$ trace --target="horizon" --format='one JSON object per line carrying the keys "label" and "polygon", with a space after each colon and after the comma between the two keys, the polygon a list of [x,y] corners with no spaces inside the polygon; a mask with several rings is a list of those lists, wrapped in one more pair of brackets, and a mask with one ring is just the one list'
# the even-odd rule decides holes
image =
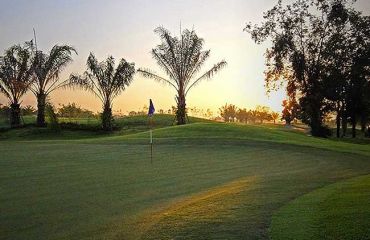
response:
{"label": "horizon", "polygon": [[[25,1],[3,1],[0,5],[0,19],[4,27],[0,28],[0,50],[3,51],[12,45],[33,39],[33,27],[36,31],[38,48],[48,53],[54,44],[70,44],[76,48],[78,55],[73,55],[73,62],[62,72],[60,79],[66,79],[72,73],[84,73],[87,56],[91,52],[95,53],[99,61],[105,60],[111,54],[117,61],[122,58],[135,63],[135,69],[143,67],[152,69],[161,76],[166,76],[149,53],[161,40],[153,31],[157,26],[164,26],[174,35],[179,35],[180,28],[194,28],[197,34],[205,40],[205,49],[211,49],[211,55],[202,70],[205,70],[217,62],[224,59],[228,62],[227,67],[209,81],[203,82],[189,93],[187,106],[203,109],[210,109],[217,115],[218,109],[226,103],[235,105],[241,108],[253,109],[258,105],[269,106],[273,111],[282,112],[282,101],[286,96],[284,87],[268,95],[264,87],[265,51],[269,42],[259,45],[255,44],[243,29],[247,22],[257,23],[262,20],[262,13],[272,7],[276,1],[271,0],[247,2],[242,0],[224,1],[214,1],[207,5],[207,1],[173,1],[167,4],[164,0],[154,3],[145,0],[120,2],[114,0],[103,3],[96,1],[74,3],[72,8],[69,0],[56,2],[40,1],[36,3]],[[113,103],[113,111],[126,113],[140,109],[147,105],[151,97],[157,109],[168,109],[175,104],[174,91],[168,87],[149,79],[145,79],[136,74],[132,83]],[[60,89],[51,94],[52,103],[57,106],[74,102],[84,108],[97,112],[101,109],[101,102],[91,94],[82,90]],[[366,13],[370,13],[370,2],[362,0],[356,3],[357,9]],[[23,99],[22,104],[36,106],[36,98],[29,92]],[[0,96],[0,103],[7,104],[4,96]],[[191,5],[191,11],[182,11],[185,7]],[[125,12],[126,7],[131,10]]]}

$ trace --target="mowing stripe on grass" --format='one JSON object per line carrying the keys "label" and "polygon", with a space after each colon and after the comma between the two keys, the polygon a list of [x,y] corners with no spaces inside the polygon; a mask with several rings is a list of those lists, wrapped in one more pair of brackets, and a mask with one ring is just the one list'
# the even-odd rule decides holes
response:
{"label": "mowing stripe on grass", "polygon": [[[245,200],[245,196],[242,196],[256,184],[256,177],[244,177],[236,180],[184,198],[176,200],[165,206],[159,206],[149,209],[125,222],[120,227],[122,228],[121,233],[115,236],[116,239],[176,239],[181,238],[181,232],[187,228],[186,232],[189,233],[189,228],[196,228],[199,235],[199,228],[205,231],[215,231],[215,229],[207,228],[207,224],[212,224],[223,221],[227,218],[233,217],[236,210],[241,201]],[[188,233],[185,238],[191,239]],[[115,225],[115,230],[120,225]]]}

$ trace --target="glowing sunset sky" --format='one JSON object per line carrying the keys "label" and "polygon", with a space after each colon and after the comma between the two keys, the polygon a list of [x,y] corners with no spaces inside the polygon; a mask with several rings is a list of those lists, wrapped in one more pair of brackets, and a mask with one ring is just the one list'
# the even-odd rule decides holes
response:
{"label": "glowing sunset sky", "polygon": [[[264,52],[268,45],[256,45],[243,30],[246,22],[259,23],[262,19],[262,13],[273,6],[277,0],[164,0],[154,0],[89,1],[61,0],[57,1],[43,0],[33,1],[1,0],[0,5],[0,52],[13,44],[20,43],[33,38],[32,28],[36,28],[38,48],[48,52],[54,44],[70,44],[78,50],[78,56],[74,56],[74,61],[61,75],[61,79],[66,79],[70,73],[82,73],[85,69],[86,60],[90,51],[94,52],[100,62],[110,54],[117,59],[122,57],[140,67],[150,68],[165,76],[151,57],[150,50],[160,42],[158,36],[152,31],[159,26],[164,26],[174,34],[179,34],[180,20],[183,28],[194,28],[199,36],[205,39],[205,49],[211,49],[211,56],[205,66],[204,71],[220,60],[225,59],[229,65],[210,81],[205,81],[188,93],[187,105],[206,109],[211,108],[216,115],[218,107],[228,102],[244,107],[252,108],[259,104],[268,106],[280,112],[284,90],[267,96],[264,87]],[[136,75],[130,87],[114,101],[114,110],[120,109],[124,112],[131,110],[137,110],[148,104],[148,99],[152,98],[157,109],[166,109],[175,104],[175,92],[169,87]],[[51,94],[53,104],[75,102],[83,107],[97,111],[101,109],[101,102],[91,94],[83,91],[61,90]],[[370,1],[360,0],[357,4],[359,9],[369,15]],[[29,93],[23,100],[23,105],[35,105],[35,97]],[[1,95],[0,103],[6,104],[5,99]]]}

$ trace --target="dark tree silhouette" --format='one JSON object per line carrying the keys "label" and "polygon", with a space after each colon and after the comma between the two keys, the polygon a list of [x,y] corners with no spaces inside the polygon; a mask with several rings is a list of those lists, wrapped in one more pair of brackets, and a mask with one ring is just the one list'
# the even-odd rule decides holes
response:
{"label": "dark tree silhouette", "polygon": [[234,122],[237,115],[237,108],[236,106],[232,104],[226,104],[220,108],[219,109],[220,114],[222,118],[223,118],[225,122]]}
{"label": "dark tree silhouette", "polygon": [[260,124],[261,124],[265,121],[274,121],[274,124],[279,115],[280,114],[270,111],[270,108],[266,106],[262,106],[258,105],[255,110],[248,110],[245,108],[239,108],[236,106],[232,104],[227,104],[227,103],[218,109],[221,117],[223,118],[225,122],[235,122],[235,120],[241,123],[246,123],[250,122],[254,124],[258,119]]}
{"label": "dark tree silhouette", "polygon": [[287,91],[290,98],[294,98],[299,95],[299,103],[301,107],[301,116],[302,120],[310,125],[313,136],[326,136],[328,132],[323,126],[323,119],[326,113],[331,109],[326,107],[326,99],[324,91],[324,82],[325,74],[323,70],[328,64],[333,64],[325,60],[325,49],[330,43],[330,38],[335,32],[338,22],[343,21],[346,11],[352,11],[351,4],[348,0],[338,1],[321,0],[323,1],[310,0],[306,1],[297,0],[288,5],[283,5],[281,0],[270,10],[264,14],[265,21],[259,26],[255,26],[247,25],[245,30],[251,34],[252,38],[255,42],[260,43],[268,39],[272,39],[272,47],[268,49],[266,54],[267,60],[266,85],[269,90],[276,88],[281,80],[286,81],[287,85]]}
{"label": "dark tree silhouette", "polygon": [[72,54],[75,53],[77,54],[76,50],[72,47],[67,45],[55,45],[51,50],[49,54],[46,54],[41,51],[36,51],[33,58],[34,80],[32,85],[31,90],[37,98],[37,126],[42,127],[46,125],[45,118],[45,113],[46,99],[50,93],[58,89],[68,86],[69,82],[69,79],[62,81],[59,80],[59,76],[61,72],[68,64],[72,62]]}
{"label": "dark tree silhouette", "polygon": [[75,103],[69,103],[66,105],[62,104],[58,110],[58,116],[62,117],[71,118],[86,118],[95,117],[94,113],[92,111],[85,109],[82,108]]}
{"label": "dark tree silhouette", "polygon": [[356,126],[359,117],[363,126],[367,124],[367,117],[369,113],[368,95],[370,87],[370,75],[369,71],[370,65],[370,16],[364,16],[359,12],[344,6],[339,0],[333,6],[329,16],[332,21],[333,32],[328,36],[328,40],[323,51],[323,59],[326,64],[323,66],[325,97],[332,102],[331,109],[336,112],[337,137],[340,137],[340,126],[342,121],[343,133],[344,136],[348,117],[352,125],[352,134],[354,138],[356,134]]}
{"label": "dark tree silhouette", "polygon": [[288,100],[283,100],[282,107],[283,105],[282,115],[282,119],[287,123],[285,124],[290,125],[292,121],[298,117],[298,111],[299,107],[297,102],[294,99],[290,101]]}
{"label": "dark tree silhouette", "polygon": [[27,106],[21,108],[21,112],[22,116],[29,115],[34,115],[36,113],[36,109],[32,106],[31,105],[27,105]]}
{"label": "dark tree silhouette", "polygon": [[4,56],[0,57],[0,92],[4,94],[7,98],[10,104],[10,123],[11,127],[17,127],[21,125],[20,114],[20,102],[22,97],[29,89],[30,85],[32,82],[31,76],[32,72],[31,65],[31,42],[27,42],[24,46],[19,45],[15,45],[11,47],[5,51]]}
{"label": "dark tree silhouette", "polygon": [[156,48],[152,49],[152,55],[159,65],[165,72],[169,78],[162,77],[147,69],[139,69],[138,71],[143,76],[172,86],[177,92],[176,100],[177,106],[176,116],[177,120],[177,124],[181,125],[186,123],[186,97],[189,91],[203,80],[209,79],[226,65],[226,61],[222,61],[214,65],[211,69],[196,77],[203,65],[210,55],[210,50],[202,50],[204,41],[203,39],[197,36],[194,30],[191,31],[186,29],[182,32],[180,38],[171,35],[169,31],[162,27],[155,28],[155,31],[160,37],[162,41]]}
{"label": "dark tree silhouette", "polygon": [[279,116],[279,113],[275,112],[273,112],[269,115],[271,115],[271,119],[272,119],[274,124],[276,124],[276,122],[279,118],[280,114]]}
{"label": "dark tree silhouette", "polygon": [[273,120],[271,116],[269,107],[265,106],[261,106],[259,105],[256,107],[257,117],[259,120],[261,124],[266,120],[267,121]]}
{"label": "dark tree silhouette", "polygon": [[246,108],[242,108],[244,109],[238,109],[238,111],[236,113],[236,118],[239,122],[243,123],[247,123],[248,121],[249,116],[248,112]]}
{"label": "dark tree silhouette", "polygon": [[364,17],[357,16],[356,22],[354,25],[352,39],[355,39],[356,47],[351,55],[349,81],[347,99],[347,115],[349,116],[352,126],[352,137],[356,137],[356,126],[359,121],[361,123],[363,132],[365,129],[365,125],[369,123],[370,113],[370,26],[370,16]]}
{"label": "dark tree silhouette", "polygon": [[105,130],[113,130],[112,104],[115,97],[116,97],[128,87],[132,81],[135,70],[134,63],[128,63],[125,59],[121,59],[117,67],[115,69],[115,59],[111,56],[104,61],[100,63],[91,52],[87,60],[87,69],[82,76],[72,74],[70,77],[70,85],[80,87],[91,92],[101,100],[103,104],[103,111],[101,116],[102,120],[102,128]]}

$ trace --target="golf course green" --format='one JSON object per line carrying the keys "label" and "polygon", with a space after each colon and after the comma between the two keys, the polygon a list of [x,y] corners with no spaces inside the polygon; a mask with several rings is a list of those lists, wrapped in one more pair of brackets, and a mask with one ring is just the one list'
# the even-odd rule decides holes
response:
{"label": "golf course green", "polygon": [[110,135],[78,130],[64,130],[60,133],[38,132],[31,127],[0,132],[0,239],[215,239],[370,239],[370,142],[356,143],[310,137],[304,131],[276,125],[244,125],[219,123],[192,119],[191,124],[170,127],[173,116],[154,116],[156,127],[154,131],[153,164],[150,158],[149,135],[146,118],[132,118],[123,123],[127,128]]}

